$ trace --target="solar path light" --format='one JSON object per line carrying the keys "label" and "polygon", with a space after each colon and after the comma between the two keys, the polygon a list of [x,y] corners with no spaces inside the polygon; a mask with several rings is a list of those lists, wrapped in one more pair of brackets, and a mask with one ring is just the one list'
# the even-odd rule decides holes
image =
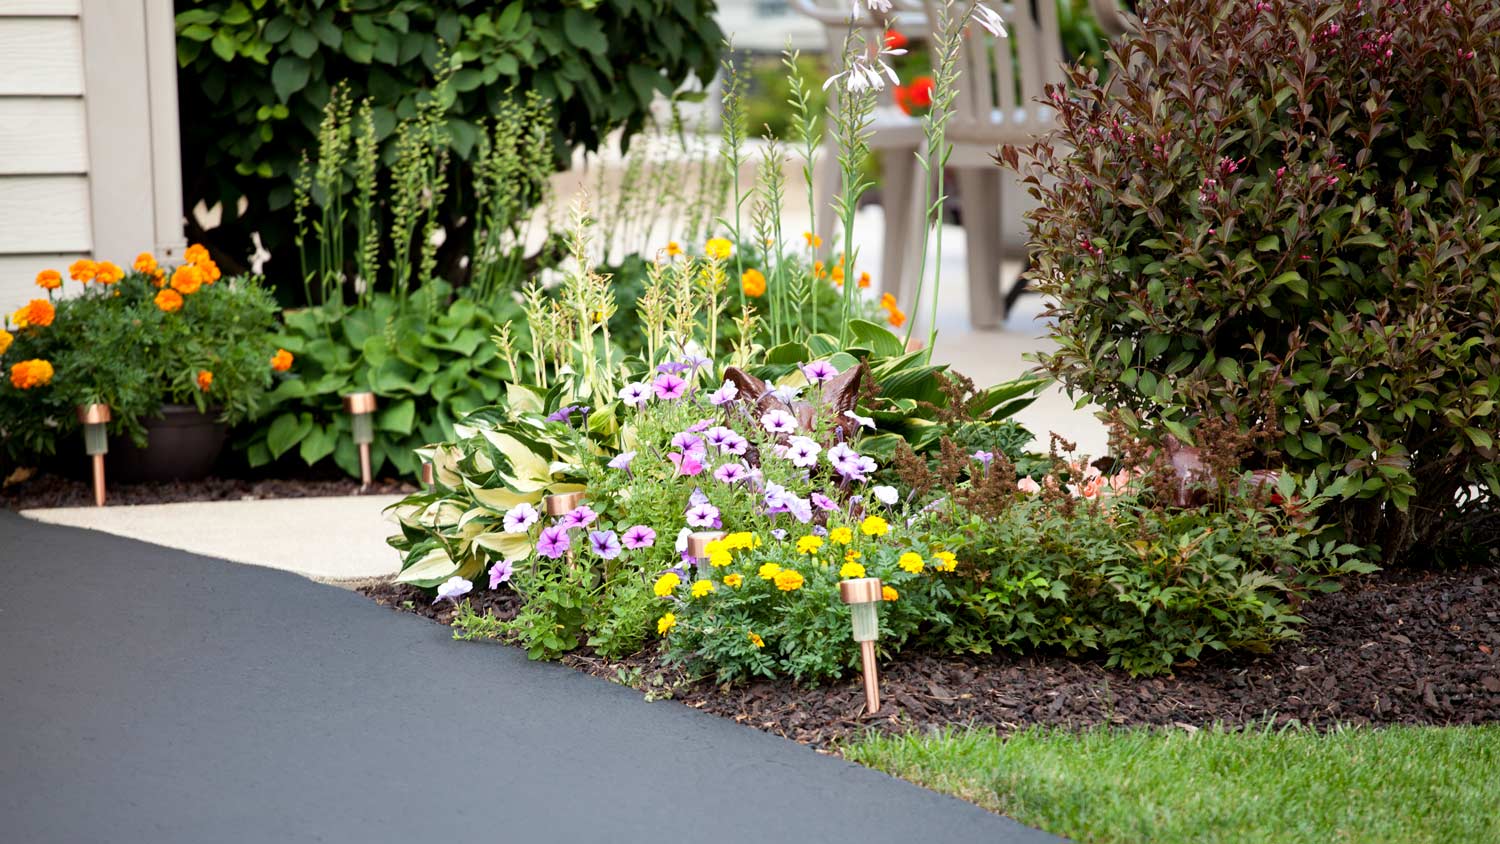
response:
{"label": "solar path light", "polygon": [[867,714],[874,714],[880,707],[879,683],[876,663],[875,642],[878,637],[878,604],[882,599],[882,584],[878,578],[860,578],[840,581],[840,597],[844,603],[850,605],[854,641],[860,646]]}
{"label": "solar path light", "polygon": [[107,424],[111,419],[111,410],[107,404],[99,403],[77,405],[76,412],[83,429],[86,453],[91,456],[92,464],[94,495],[96,506],[103,507],[106,499],[104,457],[108,450],[107,435]]}
{"label": "solar path light", "polygon": [[372,392],[358,392],[345,395],[343,401],[345,409],[351,416],[353,439],[359,449],[362,487],[370,487],[372,480],[370,449],[374,439],[373,414],[376,409],[376,395]]}

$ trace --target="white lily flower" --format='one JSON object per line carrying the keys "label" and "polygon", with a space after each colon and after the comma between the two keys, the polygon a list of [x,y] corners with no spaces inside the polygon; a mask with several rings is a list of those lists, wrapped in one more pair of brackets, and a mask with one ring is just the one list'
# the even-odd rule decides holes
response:
{"label": "white lily flower", "polygon": [[1003,20],[1000,15],[982,3],[977,3],[973,11],[973,16],[977,23],[994,37],[1008,37]]}

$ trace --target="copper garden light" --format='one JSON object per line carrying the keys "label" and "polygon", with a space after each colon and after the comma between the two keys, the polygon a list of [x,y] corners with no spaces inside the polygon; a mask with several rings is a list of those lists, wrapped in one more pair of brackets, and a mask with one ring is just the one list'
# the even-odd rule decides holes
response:
{"label": "copper garden light", "polygon": [[353,438],[359,449],[362,487],[370,487],[372,480],[370,449],[374,439],[373,414],[376,408],[376,395],[371,392],[359,392],[346,395],[342,398],[345,409],[351,416]]}
{"label": "copper garden light", "polygon": [[704,531],[690,533],[687,538],[687,554],[696,561],[697,579],[701,580],[710,577],[706,563],[709,557],[708,546],[713,541],[721,539],[726,535],[721,531]]}
{"label": "copper garden light", "polygon": [[840,599],[851,607],[853,638],[860,646],[866,707],[867,714],[873,714],[881,707],[876,663],[875,642],[878,637],[878,604],[882,599],[882,584],[878,578],[860,578],[840,581]]}
{"label": "copper garden light", "polygon": [[[575,511],[581,506],[584,496],[583,490],[565,493],[560,493],[544,496],[542,503],[545,514],[550,517],[559,518],[567,515]],[[575,568],[575,555],[570,543],[567,553],[570,571]]]}
{"label": "copper garden light", "polygon": [[76,410],[77,416],[83,428],[86,453],[91,456],[92,464],[94,495],[96,506],[103,507],[106,501],[104,457],[108,450],[107,435],[107,424],[111,419],[111,409],[106,403],[92,403],[77,406]]}

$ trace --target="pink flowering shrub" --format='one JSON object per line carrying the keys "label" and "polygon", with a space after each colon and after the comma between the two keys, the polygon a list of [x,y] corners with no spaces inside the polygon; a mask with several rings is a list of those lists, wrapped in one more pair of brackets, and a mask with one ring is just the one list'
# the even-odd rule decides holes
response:
{"label": "pink flowering shrub", "polygon": [[1332,511],[1350,542],[1378,546],[1389,561],[1421,548],[1492,545],[1500,535],[1496,439],[1500,436],[1500,269],[1500,19],[1491,0],[1266,0],[1226,3],[1146,1],[1140,7],[1143,27],[1114,46],[1108,88],[1082,68],[1048,96],[1060,119],[1055,136],[1024,150],[1004,149],[1004,163],[1023,171],[1041,207],[1031,215],[1035,278],[1055,301],[1057,352],[1044,357],[1044,366],[1068,387],[1120,412],[1134,429],[1160,441],[1169,433],[1190,442],[1203,420],[1229,418],[1246,430],[1270,430],[1246,466],[1313,476],[1338,499]]}

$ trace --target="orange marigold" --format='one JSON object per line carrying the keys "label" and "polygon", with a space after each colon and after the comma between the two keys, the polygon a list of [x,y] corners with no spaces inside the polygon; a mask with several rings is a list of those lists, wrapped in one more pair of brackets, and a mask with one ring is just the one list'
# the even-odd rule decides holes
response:
{"label": "orange marigold", "polygon": [[47,361],[39,359],[31,359],[14,364],[11,368],[11,383],[18,389],[25,390],[46,385],[51,381],[54,374],[53,366]]}
{"label": "orange marigold", "polygon": [[138,272],[149,275],[154,275],[158,270],[158,264],[154,256],[149,252],[141,252],[135,259],[132,265],[132,269]]}
{"label": "orange marigold", "polygon": [[291,353],[284,349],[278,349],[271,359],[270,364],[273,371],[280,372],[287,372],[292,366],[294,361],[294,357]]}
{"label": "orange marigold", "polygon": [[899,308],[893,308],[888,309],[888,322],[893,327],[900,328],[905,324],[907,317]]}
{"label": "orange marigold", "polygon": [[861,272],[858,278],[858,287],[861,289],[868,289],[872,283],[871,275],[866,271],[865,272]]}
{"label": "orange marigold", "polygon": [[3,355],[9,348],[14,340],[14,336],[9,332],[0,328],[0,355]]}
{"label": "orange marigold", "polygon": [[184,295],[192,295],[199,290],[203,282],[202,272],[195,265],[186,264],[177,268],[172,275],[170,284],[172,288]]}
{"label": "orange marigold", "polygon": [[892,294],[887,292],[882,295],[880,302],[880,306],[888,310],[897,307],[897,302],[895,298]]}
{"label": "orange marigold", "polygon": [[54,290],[60,288],[62,284],[61,274],[57,271],[52,269],[47,269],[38,273],[36,277],[35,282],[38,286],[48,290]]}
{"label": "orange marigold", "polygon": [[212,284],[221,278],[221,273],[216,263],[211,260],[206,260],[195,264],[199,271],[205,284]]}
{"label": "orange marigold", "polygon": [[117,265],[112,262],[106,261],[96,263],[94,280],[98,283],[107,285],[116,283],[122,279],[124,275],[123,270]]}
{"label": "orange marigold", "polygon": [[18,328],[37,327],[45,327],[51,325],[55,316],[55,308],[49,301],[41,299],[35,299],[13,313],[12,320]]}
{"label": "orange marigold", "polygon": [[213,373],[208,370],[200,370],[196,376],[196,384],[201,391],[206,392],[210,389],[214,378]]}
{"label": "orange marigold", "polygon": [[767,287],[767,283],[763,273],[751,267],[742,274],[742,290],[746,296],[757,298],[765,294]]}
{"label": "orange marigold", "polygon": [[170,288],[166,288],[159,291],[154,298],[154,303],[158,308],[164,312],[170,313],[175,312],[181,309],[184,303],[183,296],[176,291]]}
{"label": "orange marigold", "polygon": [[96,267],[95,263],[91,260],[87,259],[80,259],[69,265],[69,274],[72,279],[86,284],[94,278]]}
{"label": "orange marigold", "polygon": [[184,262],[194,264],[198,264],[210,260],[210,255],[206,247],[200,244],[193,244],[188,246],[183,255]]}

